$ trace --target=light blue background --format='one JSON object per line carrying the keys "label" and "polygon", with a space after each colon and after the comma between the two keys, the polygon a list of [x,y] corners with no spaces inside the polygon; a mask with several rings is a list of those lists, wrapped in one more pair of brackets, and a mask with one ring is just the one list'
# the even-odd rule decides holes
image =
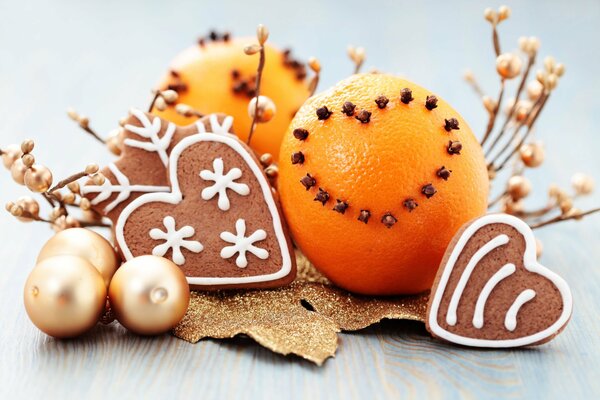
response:
{"label": "light blue background", "polygon": [[[471,68],[487,92],[495,96],[497,85],[489,25],[482,17],[483,8],[503,4],[495,1],[270,1],[0,1],[0,145],[31,137],[37,140],[36,156],[62,177],[92,161],[104,164],[111,158],[64,116],[68,105],[91,117],[94,128],[103,133],[110,131],[131,106],[143,107],[149,102],[149,91],[174,55],[212,28],[231,30],[236,35],[253,35],[256,24],[265,23],[271,31],[271,43],[292,47],[299,57],[318,56],[323,67],[322,89],[349,75],[352,67],[345,54],[348,43],[367,48],[366,70],[372,67],[404,75],[448,100],[464,116],[476,132],[483,132],[487,116],[476,96],[462,80],[464,69]],[[21,288],[38,249],[51,233],[38,226],[19,224],[3,211],[0,217],[0,323],[0,376],[4,377],[1,390],[41,395],[50,384],[55,392],[71,398],[95,388],[98,393],[132,395],[141,387],[151,388],[154,395],[174,393],[221,395],[223,390],[250,395],[312,394],[316,397],[428,395],[469,396],[515,395],[554,397],[571,393],[577,398],[598,390],[600,346],[597,312],[600,291],[598,242],[600,217],[539,231],[547,247],[543,259],[573,284],[576,313],[566,333],[539,352],[472,352],[429,341],[415,324],[386,324],[359,334],[343,335],[337,358],[321,369],[273,355],[255,346],[207,341],[194,346],[167,337],[142,341],[101,330],[96,338],[63,344],[48,340],[31,326],[22,309]],[[571,174],[579,170],[600,176],[600,73],[600,2],[596,0],[560,1],[508,1],[514,15],[499,27],[503,50],[517,50],[517,37],[532,34],[542,39],[541,56],[551,54],[566,64],[567,72],[540,119],[536,135],[548,145],[547,166],[529,174],[538,189],[530,202],[541,204],[550,181],[568,185]],[[5,173],[0,174],[0,200],[4,202],[25,194]],[[584,207],[600,204],[600,195],[583,200]],[[149,359],[133,366],[128,359],[146,355]],[[168,370],[161,369],[161,357],[172,357]],[[183,367],[197,371],[197,375],[187,375]],[[129,339],[138,346],[128,351]]]}

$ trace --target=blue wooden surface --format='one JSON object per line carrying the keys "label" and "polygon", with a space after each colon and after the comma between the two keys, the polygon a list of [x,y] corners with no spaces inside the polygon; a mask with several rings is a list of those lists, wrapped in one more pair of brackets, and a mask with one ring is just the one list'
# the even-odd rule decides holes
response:
{"label": "blue wooden surface", "polygon": [[[0,398],[90,398],[109,395],[113,398],[154,397],[247,398],[255,397],[328,398],[443,397],[588,398],[600,396],[600,323],[597,310],[600,303],[600,216],[538,231],[546,247],[542,261],[568,279],[574,292],[575,311],[571,324],[554,342],[536,349],[498,352],[463,349],[432,341],[419,323],[387,322],[360,332],[341,335],[338,355],[320,368],[295,358],[275,355],[246,340],[205,341],[192,345],[167,335],[156,338],[138,338],[117,326],[99,327],[90,334],[74,341],[55,341],[38,332],[27,319],[22,304],[22,287],[40,246],[51,234],[37,226],[18,224],[10,216],[0,212]],[[326,1],[183,1],[179,2],[107,1],[1,1],[0,6],[0,144],[7,144],[33,136],[40,145],[36,155],[63,176],[94,160],[103,165],[109,159],[63,115],[69,104],[92,117],[96,128],[106,133],[129,107],[146,105],[149,91],[171,57],[210,28],[231,29],[236,35],[252,34],[257,23],[268,24],[274,44],[293,45],[297,54],[305,58],[314,54],[322,61],[324,88],[347,75],[352,69],[344,54],[347,43],[367,47],[368,65],[406,76],[449,100],[479,133],[485,125],[485,112],[460,77],[467,66],[473,69],[488,92],[495,93],[496,85],[488,24],[483,21],[481,9],[499,2]],[[517,50],[516,39],[523,34],[542,38],[542,54],[552,54],[567,65],[567,73],[538,124],[538,133],[549,149],[547,166],[528,175],[541,188],[554,181],[567,186],[570,175],[579,170],[600,175],[600,112],[600,81],[597,70],[600,63],[600,1],[512,1],[513,17],[501,27],[504,49]],[[0,175],[0,198],[4,202],[23,194],[4,173]],[[600,203],[600,195],[583,201],[585,207]],[[530,202],[543,202],[544,190],[540,190]]]}

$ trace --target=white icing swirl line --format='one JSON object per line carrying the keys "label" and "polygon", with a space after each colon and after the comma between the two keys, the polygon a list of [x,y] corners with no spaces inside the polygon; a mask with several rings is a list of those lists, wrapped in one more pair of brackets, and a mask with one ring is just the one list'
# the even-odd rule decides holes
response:
{"label": "white icing swirl line", "polygon": [[523,305],[528,302],[532,300],[536,295],[535,291],[531,289],[526,289],[519,294],[509,309],[506,315],[504,324],[507,330],[512,331],[516,330],[517,322],[517,317],[518,313]]}
{"label": "white icing swirl line", "polygon": [[478,329],[482,328],[484,324],[484,311],[485,305],[489,296],[493,290],[502,280],[511,275],[517,270],[514,264],[506,264],[490,278],[483,288],[477,300],[473,320],[473,326]]}
{"label": "white icing swirl line", "polygon": [[446,320],[449,325],[454,326],[457,322],[457,310],[460,299],[468,281],[474,269],[485,256],[492,251],[497,248],[508,243],[510,238],[505,234],[501,234],[492,239],[480,248],[471,258],[461,276],[451,298],[451,299],[446,317]]}
{"label": "white icing swirl line", "polygon": [[[456,242],[448,260],[444,266],[428,311],[427,321],[431,332],[436,336],[451,342],[467,346],[477,347],[504,348],[524,346],[541,342],[556,334],[568,323],[573,307],[572,293],[567,283],[558,275],[537,262],[535,238],[531,229],[525,222],[513,216],[505,214],[490,214],[479,218],[468,225]],[[526,271],[542,276],[552,282],[559,291],[562,302],[562,313],[551,325],[537,332],[524,336],[507,339],[488,339],[473,337],[468,337],[458,333],[449,331],[439,324],[438,319],[442,317],[439,312],[443,297],[457,261],[471,237],[476,234],[478,230],[490,224],[504,224],[512,227],[520,233],[525,241],[525,249],[522,258],[523,266]]]}

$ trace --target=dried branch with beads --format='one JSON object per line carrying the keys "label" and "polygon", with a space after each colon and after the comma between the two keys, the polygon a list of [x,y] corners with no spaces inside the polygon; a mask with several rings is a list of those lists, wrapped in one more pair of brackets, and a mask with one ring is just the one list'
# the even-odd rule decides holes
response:
{"label": "dried branch with beads", "polygon": [[[535,78],[530,80],[530,76],[537,59],[540,43],[536,37],[521,37],[518,42],[520,50],[526,58],[525,68],[519,54],[502,53],[498,27],[500,23],[508,19],[510,15],[510,8],[503,6],[496,10],[486,9],[483,16],[492,25],[492,40],[496,61],[496,70],[500,78],[500,88],[496,99],[486,95],[471,72],[465,73],[465,79],[480,97],[489,117],[481,142],[487,162],[488,171],[491,182],[507,175],[501,172],[510,166],[512,170],[507,177],[504,190],[489,201],[489,209],[497,209],[522,218],[533,228],[538,228],[559,222],[582,218],[600,211],[598,208],[583,211],[574,206],[574,198],[591,194],[594,186],[593,178],[580,173],[574,175],[572,179],[572,194],[553,184],[548,191],[548,200],[546,205],[537,209],[525,210],[524,199],[532,192],[532,185],[524,175],[527,168],[537,168],[544,162],[545,150],[542,144],[534,139],[535,125],[551,94],[556,88],[565,71],[564,65],[555,61],[552,57],[545,57],[543,68],[537,71]],[[506,100],[506,80],[518,79],[517,87],[513,100]]]}

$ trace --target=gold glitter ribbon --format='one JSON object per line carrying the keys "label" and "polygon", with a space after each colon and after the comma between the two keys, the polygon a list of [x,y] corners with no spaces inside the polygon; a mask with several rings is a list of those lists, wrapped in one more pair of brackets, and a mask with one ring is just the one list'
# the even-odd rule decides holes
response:
{"label": "gold glitter ribbon", "polygon": [[240,335],[247,335],[264,347],[283,355],[294,354],[320,365],[329,357],[334,356],[338,343],[337,333],[341,331],[355,331],[365,328],[386,318],[425,321],[428,295],[396,297],[375,297],[354,295],[335,287],[314,268],[302,254],[297,253],[298,278],[288,287],[270,290],[250,290],[207,292],[192,292],[191,301],[187,314],[173,332],[179,338],[195,343],[204,338],[230,338]]}

